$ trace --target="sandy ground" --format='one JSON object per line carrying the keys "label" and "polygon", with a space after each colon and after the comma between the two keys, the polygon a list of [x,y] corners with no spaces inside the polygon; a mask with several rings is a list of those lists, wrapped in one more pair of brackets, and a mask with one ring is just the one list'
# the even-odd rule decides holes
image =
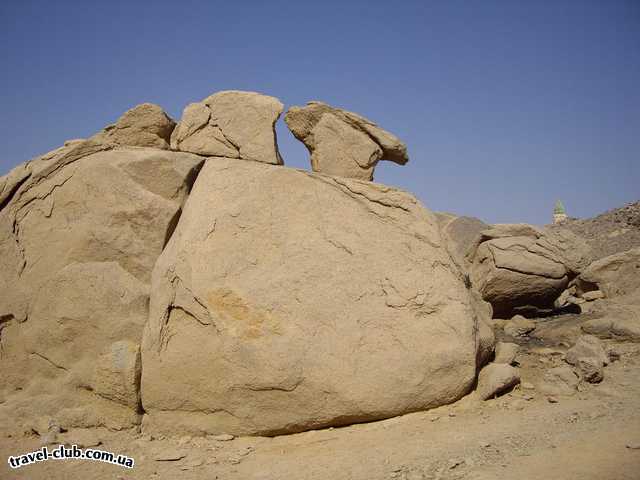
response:
{"label": "sandy ground", "polygon": [[[112,432],[102,429],[91,431],[102,442],[101,449],[128,455],[135,459],[134,469],[82,460],[48,461],[11,470],[6,461],[8,457],[40,448],[42,441],[37,435],[1,436],[0,453],[3,459],[0,478],[39,479],[174,479],[337,479],[369,480],[376,479],[525,479],[592,480],[640,479],[640,344],[616,343],[620,359],[605,368],[605,379],[598,385],[582,384],[574,397],[556,397],[554,404],[536,389],[519,387],[502,397],[483,402],[467,397],[453,405],[378,422],[271,438],[251,437],[220,441],[210,438],[153,438],[138,432]],[[523,342],[523,351],[519,357],[523,383],[535,386],[547,368],[562,364],[563,347],[534,340]],[[545,320],[538,329],[542,337],[555,339],[557,345],[566,332],[557,325],[577,325],[579,319]],[[176,460],[157,460],[162,457],[180,458]],[[64,437],[73,438],[74,432],[70,431]]]}

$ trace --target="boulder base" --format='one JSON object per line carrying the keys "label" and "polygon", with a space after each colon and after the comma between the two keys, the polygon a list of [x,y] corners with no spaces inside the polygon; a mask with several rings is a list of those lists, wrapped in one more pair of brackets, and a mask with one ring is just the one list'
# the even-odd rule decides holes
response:
{"label": "boulder base", "polygon": [[194,186],[176,230],[154,268],[149,321],[144,332],[142,348],[142,400],[147,431],[243,434],[275,434],[379,419],[450,403],[467,393],[474,383],[478,360],[490,346],[474,312],[470,293],[442,244],[434,216],[411,195],[386,186],[222,158],[208,159]]}

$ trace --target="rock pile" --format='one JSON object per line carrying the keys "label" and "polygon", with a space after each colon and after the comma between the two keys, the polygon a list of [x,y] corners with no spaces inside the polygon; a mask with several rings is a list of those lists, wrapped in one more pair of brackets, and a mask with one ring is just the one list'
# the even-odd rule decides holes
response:
{"label": "rock pile", "polygon": [[[0,374],[4,380],[0,413],[18,428],[42,432],[43,441],[59,440],[65,429],[98,426],[121,429],[137,425],[157,435],[270,435],[385,418],[455,402],[476,387],[476,397],[489,400],[519,384],[519,345],[535,334],[536,323],[517,314],[523,309],[543,310],[559,303],[590,303],[593,313],[605,308],[616,315],[597,318],[581,326],[585,333],[566,354],[566,364],[548,370],[544,384],[555,395],[573,393],[580,381],[600,383],[609,357],[597,338],[639,339],[640,252],[637,248],[592,262],[591,248],[567,229],[539,229],[526,224],[488,226],[473,219],[429,212],[412,194],[371,182],[377,161],[408,162],[407,148],[398,138],[359,115],[318,102],[289,109],[284,121],[310,151],[313,173],[284,168],[273,127],[284,109],[280,100],[253,92],[221,91],[187,107],[177,125],[157,105],[143,104],[128,111],[114,124],[86,140],[71,140],[60,148],[15,168],[0,181]],[[499,337],[511,337],[494,349],[495,337],[487,322],[493,314]]]}
{"label": "rock pile", "polygon": [[[284,107],[277,99],[250,92],[221,92],[188,107],[177,126],[157,105],[143,104],[128,111],[116,123],[87,140],[74,140],[57,150],[19,166],[0,180],[0,301],[3,395],[0,411],[21,429],[43,414],[64,428],[102,426],[119,429],[143,422],[144,428],[171,433],[272,434],[383,418],[453,402],[473,389],[479,369],[493,352],[493,335],[485,322],[491,310],[466,285],[441,236],[435,216],[407,192],[368,182],[378,159],[407,163],[406,147],[397,138],[358,115],[318,104],[288,112],[288,122],[311,146],[319,174],[286,169],[277,148],[273,125]],[[333,167],[330,142],[337,142]]]}

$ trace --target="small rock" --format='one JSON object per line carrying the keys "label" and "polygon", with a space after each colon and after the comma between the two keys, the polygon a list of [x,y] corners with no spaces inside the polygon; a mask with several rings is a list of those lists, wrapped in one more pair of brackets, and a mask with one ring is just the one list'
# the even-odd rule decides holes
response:
{"label": "small rock", "polygon": [[180,466],[181,470],[190,470],[197,467],[201,466],[204,464],[204,460],[200,458],[189,458]]}
{"label": "small rock", "polygon": [[636,450],[640,449],[640,442],[631,442],[633,443],[628,443],[626,444],[626,448]]}
{"label": "small rock", "polygon": [[546,398],[549,403],[558,403],[558,399],[556,397],[550,396]]}
{"label": "small rock", "polygon": [[552,368],[546,371],[543,378],[543,382],[540,384],[539,388],[542,393],[553,396],[565,395],[568,396],[576,394],[579,379],[573,370],[573,369],[566,365],[563,365],[558,367]]}
{"label": "small rock", "polygon": [[480,398],[486,400],[505,392],[512,388],[520,382],[520,376],[518,370],[510,365],[491,363],[483,368],[480,372],[478,379],[477,391]]}
{"label": "small rock", "polygon": [[431,418],[430,416],[430,421],[433,422],[437,421],[440,417],[438,416],[432,416]]}
{"label": "small rock", "polygon": [[529,394],[526,394],[522,397],[525,401],[529,401],[534,399],[535,398],[533,395]]}
{"label": "small rock", "polygon": [[213,437],[214,440],[223,442],[226,441],[230,441],[234,439],[235,437],[234,435],[228,434],[221,434]]}
{"label": "small rock", "polygon": [[499,363],[510,364],[514,363],[519,350],[519,346],[514,343],[500,342],[496,345],[495,352],[495,358],[494,363]]}
{"label": "small rock", "polygon": [[601,342],[597,337],[590,335],[582,335],[573,347],[567,351],[565,358],[566,362],[576,367],[578,371],[585,380],[591,383],[597,383],[603,380],[603,367],[609,363],[609,358]]}
{"label": "small rock", "polygon": [[450,417],[456,417],[456,413],[454,412],[449,412],[448,415]]}
{"label": "small rock", "polygon": [[48,430],[46,434],[42,438],[40,443],[44,446],[59,443],[59,436],[62,432],[62,428],[53,420],[49,420],[48,425]]}
{"label": "small rock", "polygon": [[155,452],[152,458],[156,461],[176,461],[186,457],[187,453],[185,450],[168,446],[164,448]]}
{"label": "small rock", "polygon": [[510,321],[505,324],[504,329],[505,334],[509,335],[513,337],[518,337],[525,336],[534,330],[535,330],[536,326],[534,322],[526,318],[521,315],[515,315]]}
{"label": "small rock", "polygon": [[604,298],[604,296],[603,292],[599,290],[594,290],[596,291],[591,291],[587,292],[582,295],[582,298],[587,301],[593,301],[595,300]]}

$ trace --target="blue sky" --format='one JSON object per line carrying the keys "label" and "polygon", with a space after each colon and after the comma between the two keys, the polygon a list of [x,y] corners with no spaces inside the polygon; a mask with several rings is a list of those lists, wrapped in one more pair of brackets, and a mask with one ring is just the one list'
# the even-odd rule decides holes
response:
{"label": "blue sky", "polygon": [[[3,67],[0,77],[0,171],[3,175],[16,164],[61,145],[66,139],[88,136],[117,119],[127,109],[141,102],[156,102],[177,120],[186,104],[225,89],[253,90],[277,96],[287,107],[318,99],[365,115],[407,142],[411,161],[404,167],[381,161],[376,172],[376,181],[412,191],[428,208],[476,216],[490,222],[548,223],[556,199],[562,199],[571,216],[587,217],[640,198],[640,0],[423,1],[267,1],[116,1],[4,1],[0,5],[0,55]],[[309,169],[308,152],[289,132],[281,119],[278,129],[279,146],[287,166]]]}

